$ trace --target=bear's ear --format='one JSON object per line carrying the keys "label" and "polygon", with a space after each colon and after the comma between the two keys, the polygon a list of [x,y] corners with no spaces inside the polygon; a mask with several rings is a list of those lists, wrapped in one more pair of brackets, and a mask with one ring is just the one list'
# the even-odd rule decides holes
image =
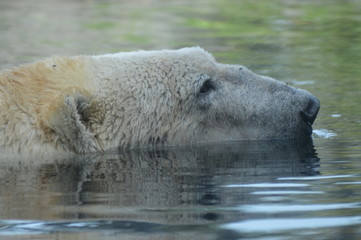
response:
{"label": "bear's ear", "polygon": [[96,138],[90,129],[90,123],[92,108],[94,102],[92,96],[87,91],[76,88],[70,88],[64,90],[59,96],[54,99],[47,109],[46,118],[46,124],[56,136],[53,139],[58,143],[62,144],[66,149],[78,153],[82,153],[98,151],[102,150]]}

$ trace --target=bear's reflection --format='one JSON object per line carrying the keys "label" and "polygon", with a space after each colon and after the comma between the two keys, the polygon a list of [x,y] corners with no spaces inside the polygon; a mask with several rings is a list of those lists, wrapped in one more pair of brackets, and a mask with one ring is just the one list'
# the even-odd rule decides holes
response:
{"label": "bear's reflection", "polygon": [[223,187],[229,184],[247,184],[273,181],[279,177],[286,176],[313,175],[318,173],[318,159],[311,141],[301,142],[279,141],[267,141],[263,142],[233,143],[217,145],[150,152],[146,151],[115,151],[100,155],[91,155],[59,160],[52,160],[42,164],[35,161],[1,161],[3,183],[1,189],[0,205],[3,210],[3,218],[39,219],[110,218],[159,222],[186,223],[203,221],[226,220],[233,219],[230,212],[225,215],[221,212],[220,207],[236,206],[256,201],[256,196],[251,194],[251,189]]}

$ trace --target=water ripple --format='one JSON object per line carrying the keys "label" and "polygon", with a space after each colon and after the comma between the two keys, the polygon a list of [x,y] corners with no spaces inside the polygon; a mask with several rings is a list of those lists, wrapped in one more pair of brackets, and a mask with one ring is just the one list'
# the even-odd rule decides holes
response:
{"label": "water ripple", "polygon": [[315,137],[327,139],[331,138],[335,136],[336,136],[338,135],[334,133],[329,130],[325,129],[317,129],[313,130],[313,133]]}
{"label": "water ripple", "polygon": [[34,234],[41,234],[57,232],[70,232],[91,231],[112,230],[116,231],[139,232],[155,232],[160,231],[161,224],[145,222],[123,221],[112,221],[108,220],[90,221],[49,221],[15,220],[0,220],[0,235],[11,235]]}
{"label": "water ripple", "polygon": [[238,207],[238,210],[249,213],[270,213],[293,212],[316,211],[331,210],[344,209],[359,208],[361,203],[340,203],[338,204],[321,204],[299,205],[290,205],[270,204],[248,205],[242,205]]}
{"label": "water ripple", "polygon": [[236,187],[240,188],[242,187],[259,188],[275,188],[292,187],[305,187],[310,185],[308,184],[290,183],[257,183],[253,184],[235,184],[225,185],[222,187]]}
{"label": "water ripple", "polygon": [[308,194],[322,194],[325,192],[319,191],[256,191],[251,193],[251,194],[256,195],[291,195]]}
{"label": "water ripple", "polygon": [[221,228],[241,232],[251,233],[256,232],[273,232],[294,230],[301,229],[314,229],[334,227],[348,226],[361,224],[361,216],[357,216],[355,217],[334,217],[314,218],[292,219],[293,218],[275,219],[265,219],[244,221],[233,223],[225,224],[221,226]]}
{"label": "water ripple", "polygon": [[357,175],[330,175],[328,176],[315,176],[297,177],[283,177],[277,179],[279,180],[316,180],[329,179],[346,178],[357,177]]}

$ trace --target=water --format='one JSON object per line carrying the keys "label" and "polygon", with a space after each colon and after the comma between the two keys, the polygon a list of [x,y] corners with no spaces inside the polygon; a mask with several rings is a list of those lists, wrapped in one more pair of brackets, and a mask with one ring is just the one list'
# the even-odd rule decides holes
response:
{"label": "water", "polygon": [[96,54],[128,50],[174,48],[198,45],[213,53],[220,62],[243,64],[258,72],[310,91],[320,99],[322,107],[314,126],[313,141],[302,142],[284,141],[243,142],[152,152],[113,152],[83,156],[70,159],[18,159],[0,156],[0,239],[246,239],[361,239],[361,116],[360,112],[361,92],[360,68],[361,50],[361,2],[356,0],[346,1],[245,0],[173,1],[152,0],[148,1],[71,1],[19,0],[15,1],[0,1],[0,69],[52,55]]}

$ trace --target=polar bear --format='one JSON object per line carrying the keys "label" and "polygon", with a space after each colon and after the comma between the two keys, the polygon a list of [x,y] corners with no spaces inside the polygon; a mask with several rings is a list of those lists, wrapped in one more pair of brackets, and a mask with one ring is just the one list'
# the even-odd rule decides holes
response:
{"label": "polar bear", "polygon": [[55,57],[3,71],[0,75],[0,148],[12,153],[29,154],[83,153],[108,150],[114,148],[130,149],[139,148],[161,148],[167,146],[173,146],[214,143],[227,141],[299,138],[311,135],[313,123],[318,112],[320,104],[318,99],[306,91],[294,88],[271,78],[255,74],[242,65],[230,65],[218,63],[211,54],[198,47],[192,47],[175,50],[141,51],[93,56]]}

